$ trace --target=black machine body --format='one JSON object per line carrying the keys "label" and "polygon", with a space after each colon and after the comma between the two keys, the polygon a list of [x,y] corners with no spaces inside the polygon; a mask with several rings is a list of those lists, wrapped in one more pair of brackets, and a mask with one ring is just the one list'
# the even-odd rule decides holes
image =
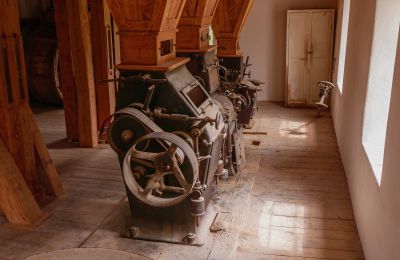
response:
{"label": "black machine body", "polygon": [[216,213],[212,208],[206,209],[213,195],[215,179],[222,175],[223,165],[228,132],[224,117],[220,110],[221,104],[210,96],[197,79],[192,76],[184,65],[167,72],[141,71],[125,71],[121,73],[115,118],[108,131],[108,140],[113,149],[118,153],[131,210],[131,226],[123,235],[131,238],[197,245],[203,244]]}

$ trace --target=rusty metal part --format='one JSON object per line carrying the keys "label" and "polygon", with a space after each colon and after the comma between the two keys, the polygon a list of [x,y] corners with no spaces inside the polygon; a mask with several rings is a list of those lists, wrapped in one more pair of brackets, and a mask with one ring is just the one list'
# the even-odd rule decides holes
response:
{"label": "rusty metal part", "polygon": [[148,74],[144,74],[146,75],[138,75],[126,76],[122,76],[116,79],[112,79],[100,81],[103,82],[117,82],[121,85],[119,86],[122,87],[126,84],[130,82],[138,80],[143,82],[149,85],[160,85],[164,84],[168,82],[168,80],[164,78],[159,79],[153,78]]}
{"label": "rusty metal part", "polygon": [[185,242],[189,244],[191,244],[195,242],[197,236],[195,236],[197,235],[193,233],[189,233],[184,239],[184,243]]}
{"label": "rusty metal part", "polygon": [[[251,128],[255,113],[257,109],[256,103],[257,97],[257,92],[261,90],[259,86],[264,83],[258,80],[251,79],[251,73],[247,68],[252,65],[249,62],[249,56],[244,63],[243,60],[243,56],[237,55],[238,56],[225,57],[221,57],[219,61],[220,63],[220,75],[222,82],[221,86],[226,91],[233,93],[230,97],[235,105],[236,110],[238,114],[238,124],[246,128]],[[246,106],[243,105],[243,100],[246,100]],[[242,96],[239,100],[237,95]],[[244,78],[248,77],[248,79]]]}
{"label": "rusty metal part", "polygon": [[191,130],[190,134],[194,142],[194,146],[193,144],[194,150],[196,157],[198,157],[200,156],[199,151],[199,137],[201,133],[200,129],[199,128],[195,128]]}
{"label": "rusty metal part", "polygon": [[216,185],[220,184],[219,183],[219,180],[220,178],[225,179],[227,179],[229,174],[227,169],[224,168],[224,162],[223,160],[219,160],[218,165],[218,167],[217,171],[215,175]]}
{"label": "rusty metal part", "polygon": [[115,115],[116,118],[110,126],[108,132],[108,142],[113,150],[120,154],[125,154],[138,138],[146,134],[153,132],[162,132],[163,130],[150,119],[142,112],[135,108],[127,107],[116,112]]}
{"label": "rusty metal part", "polygon": [[199,122],[205,124],[215,125],[218,130],[218,118],[214,119],[207,117],[201,118],[203,117],[191,117],[187,115],[181,114],[166,114],[163,108],[155,108],[153,112],[153,116],[157,118],[175,120],[175,121],[194,122]]}
{"label": "rusty metal part", "polygon": [[219,71],[219,62],[216,56],[216,48],[211,48],[205,52],[197,53],[185,52],[177,53],[177,56],[184,57],[189,57],[190,59],[189,63],[186,64],[189,70],[196,78],[200,78],[199,82],[200,81],[205,89],[206,89],[208,93],[212,93],[217,92],[220,86]]}
{"label": "rusty metal part", "polygon": [[176,131],[172,132],[172,133],[180,137],[185,141],[194,149],[194,141],[192,137],[187,133],[183,131]]}
{"label": "rusty metal part", "polygon": [[201,181],[197,181],[194,186],[193,189],[191,196],[190,203],[191,201],[191,214],[196,217],[196,222],[198,222],[198,218],[204,215],[206,211],[205,200],[203,196],[203,192],[206,190],[207,186],[202,186],[200,182]]}
{"label": "rusty metal part", "polygon": [[205,215],[205,201],[203,196],[201,196],[197,198],[191,198],[191,202],[192,206],[191,213],[193,216],[198,217]]}
{"label": "rusty metal part", "polygon": [[[178,204],[184,200],[191,192],[195,183],[198,178],[198,164],[197,159],[191,147],[183,140],[179,137],[170,133],[162,132],[154,132],[140,138],[126,154],[123,164],[123,174],[125,182],[128,188],[137,199],[148,205],[156,207],[169,207]],[[154,169],[154,173],[147,175],[149,179],[143,188],[133,176],[131,165],[131,160],[150,168]],[[155,139],[170,143],[166,150],[162,152],[155,152],[141,151],[137,148],[142,142]],[[179,183],[180,187],[170,186],[165,186],[163,180],[166,175],[173,175]],[[177,152],[178,148],[183,152],[185,159],[180,164],[175,156]],[[153,193],[156,187],[162,192],[169,192],[168,196],[158,196]],[[185,173],[181,168],[185,162]]]}

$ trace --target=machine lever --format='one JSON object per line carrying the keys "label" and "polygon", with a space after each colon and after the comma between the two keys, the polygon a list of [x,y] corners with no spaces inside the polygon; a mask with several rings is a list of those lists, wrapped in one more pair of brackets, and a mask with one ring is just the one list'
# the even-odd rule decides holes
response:
{"label": "machine lever", "polygon": [[140,80],[144,82],[149,85],[161,85],[166,83],[169,81],[166,79],[157,79],[151,78],[147,75],[141,76],[134,75],[136,76],[132,76],[124,77],[122,76],[116,79],[112,79],[104,80],[99,81],[99,82],[104,83],[113,82],[117,82],[124,83],[128,81]]}
{"label": "machine lever", "polygon": [[191,117],[187,115],[181,114],[168,114],[164,113],[164,109],[160,108],[156,108],[155,110],[154,108],[153,115],[156,117],[162,119],[169,119],[179,121],[194,122],[209,123],[212,125],[216,124],[218,120],[207,117],[202,118],[196,117]]}

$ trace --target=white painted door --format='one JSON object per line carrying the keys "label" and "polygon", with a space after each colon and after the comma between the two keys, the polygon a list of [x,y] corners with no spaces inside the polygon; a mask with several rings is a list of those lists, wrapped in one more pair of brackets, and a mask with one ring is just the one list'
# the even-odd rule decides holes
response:
{"label": "white painted door", "polygon": [[290,10],[288,14],[287,39],[287,74],[286,105],[309,105],[319,100],[318,96],[319,90],[317,86],[317,82],[323,80],[331,81],[332,67],[333,43],[334,17],[334,10],[299,10],[294,11]]}

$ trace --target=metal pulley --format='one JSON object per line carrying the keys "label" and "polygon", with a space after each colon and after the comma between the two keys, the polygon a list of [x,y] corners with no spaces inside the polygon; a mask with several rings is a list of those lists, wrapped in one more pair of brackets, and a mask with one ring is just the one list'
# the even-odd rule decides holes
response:
{"label": "metal pulley", "polygon": [[[123,176],[127,187],[134,196],[145,204],[156,207],[169,207],[181,203],[191,192],[198,178],[199,172],[199,167],[196,156],[189,144],[180,137],[176,135],[166,132],[153,132],[138,139],[127,153],[123,162]],[[134,174],[131,168],[135,169],[139,165],[148,169],[144,174]]]}
{"label": "metal pulley", "polygon": [[162,132],[163,130],[158,126],[142,112],[135,108],[128,107],[115,112],[115,119],[109,128],[108,133],[108,142],[114,151],[115,151],[119,154],[125,154],[132,146],[138,138],[152,132]]}

